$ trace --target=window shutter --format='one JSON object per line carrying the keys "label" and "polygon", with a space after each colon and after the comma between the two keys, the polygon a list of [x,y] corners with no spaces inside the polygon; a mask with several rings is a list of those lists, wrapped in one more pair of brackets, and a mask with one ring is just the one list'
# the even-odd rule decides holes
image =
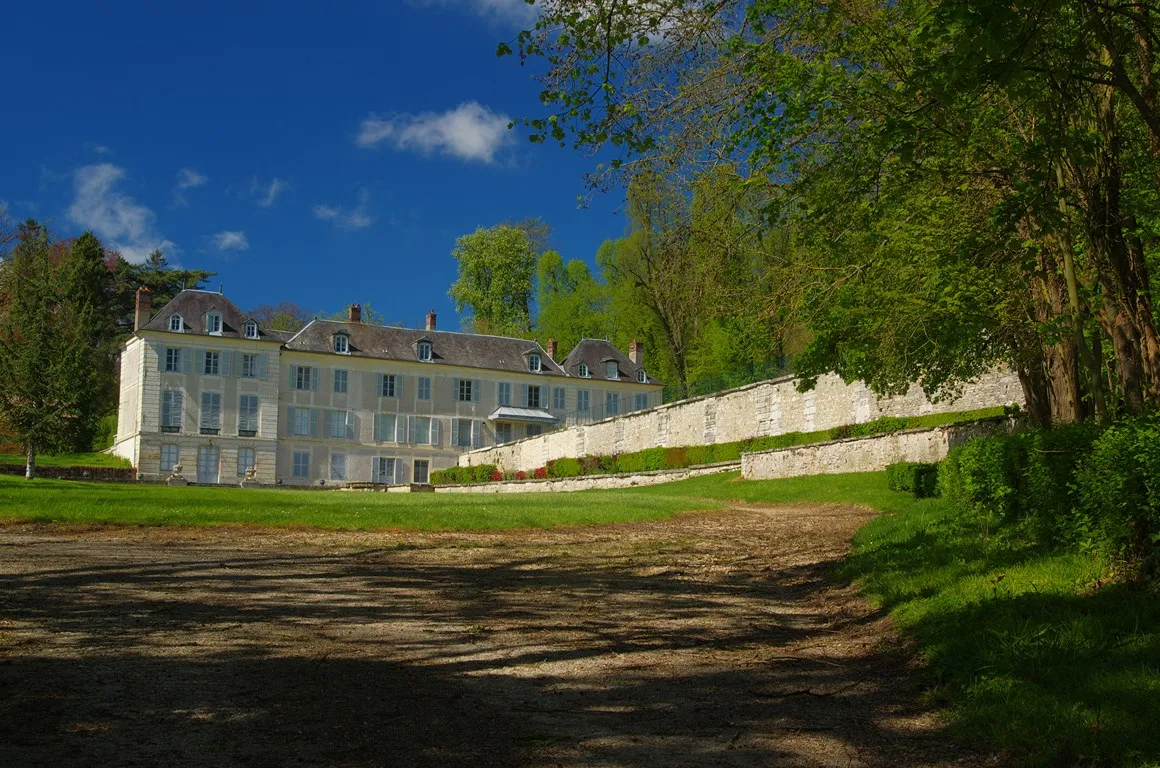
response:
{"label": "window shutter", "polygon": [[395,374],[395,387],[394,396],[397,398],[403,398],[403,387],[404,377],[400,374]]}
{"label": "window shutter", "polygon": [[150,345],[152,347],[157,358],[157,371],[162,373],[165,369],[166,355],[166,347],[155,343]]}
{"label": "window shutter", "polygon": [[441,433],[441,421],[437,418],[432,418],[430,424],[430,445],[437,447],[440,445]]}
{"label": "window shutter", "polygon": [[373,440],[380,443],[383,439],[382,435],[383,433],[383,414],[375,414],[374,421]]}
{"label": "window shutter", "polygon": [[413,444],[418,444],[418,420],[412,417],[413,418],[409,418],[410,426],[410,438],[409,442]]}
{"label": "window shutter", "polygon": [[289,406],[287,410],[287,435],[294,435],[296,420],[296,408],[293,406]]}
{"label": "window shutter", "polygon": [[311,391],[317,391],[319,387],[319,381],[320,375],[318,367],[311,367]]}
{"label": "window shutter", "polygon": [[478,420],[472,420],[472,444],[473,448],[480,448],[482,445],[482,422]]}
{"label": "window shutter", "polygon": [[381,397],[383,393],[384,374],[380,373],[376,373],[376,397]]}
{"label": "window shutter", "polygon": [[319,409],[315,408],[309,409],[310,417],[310,434],[316,437],[320,436]]}
{"label": "window shutter", "polygon": [[298,366],[294,365],[287,366],[289,374],[289,389],[292,390],[294,389],[296,381],[296,377]]}
{"label": "window shutter", "polygon": [[351,411],[346,411],[346,429],[345,431],[347,439],[353,440],[356,438],[357,430],[357,417],[355,413]]}
{"label": "window shutter", "polygon": [[258,356],[257,363],[257,377],[261,379],[265,379],[267,375],[268,354],[264,353]]}
{"label": "window shutter", "polygon": [[395,478],[394,482],[397,484],[405,483],[408,475],[407,466],[404,460],[400,459],[395,459]]}
{"label": "window shutter", "polygon": [[529,391],[529,386],[526,384],[521,384],[521,398],[520,402],[522,403],[523,407],[529,407],[528,395]]}
{"label": "window shutter", "polygon": [[399,414],[396,418],[396,427],[395,442],[402,444],[407,443],[407,417]]}
{"label": "window shutter", "polygon": [[195,369],[198,375],[203,375],[205,368],[205,349],[195,349],[194,352],[194,360],[193,360]]}
{"label": "window shutter", "polygon": [[179,353],[180,367],[181,372],[186,373],[191,373],[192,369],[192,350],[186,348],[182,348]]}
{"label": "window shutter", "polygon": [[332,410],[325,410],[323,416],[323,422],[324,436],[329,437],[333,434],[333,425],[335,414]]}
{"label": "window shutter", "polygon": [[228,352],[223,352],[219,355],[220,359],[220,368],[219,372],[221,376],[230,376],[231,366],[230,366],[232,355]]}
{"label": "window shutter", "polygon": [[452,447],[457,447],[459,444],[459,418],[451,418],[450,439],[450,443]]}
{"label": "window shutter", "polygon": [[453,382],[453,392],[452,396],[454,402],[458,402],[460,395],[460,379],[454,377]]}
{"label": "window shutter", "polygon": [[471,398],[473,402],[479,402],[481,395],[481,380],[473,380],[472,385],[472,398]]}

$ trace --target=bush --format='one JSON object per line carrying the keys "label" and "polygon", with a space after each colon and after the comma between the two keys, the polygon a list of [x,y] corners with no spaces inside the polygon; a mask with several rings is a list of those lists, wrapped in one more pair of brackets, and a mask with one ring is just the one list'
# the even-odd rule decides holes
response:
{"label": "bush", "polygon": [[937,494],[938,463],[901,462],[886,466],[888,488],[894,490],[912,493],[916,498],[927,498]]}
{"label": "bush", "polygon": [[597,457],[598,465],[598,472],[602,474],[612,474],[618,472],[618,457],[615,455],[602,455]]}
{"label": "bush", "polygon": [[535,479],[547,479],[547,471],[546,467],[539,467],[534,470],[533,475]]}
{"label": "bush", "polygon": [[1001,520],[1013,518],[1020,507],[1021,476],[1025,463],[1024,440],[1006,434],[989,437],[972,439],[951,451],[941,465],[938,474],[938,490],[942,496],[976,515],[985,537]]}
{"label": "bush", "polygon": [[687,449],[683,447],[665,448],[664,451],[663,464],[665,468],[683,468],[690,465]]}
{"label": "bush", "polygon": [[581,469],[581,473],[585,475],[598,473],[600,470],[600,466],[599,457],[588,455],[580,458]]}
{"label": "bush", "polygon": [[466,476],[461,482],[481,483],[485,483],[490,481],[494,472],[496,471],[496,466],[492,464],[481,464],[471,467],[461,468]]}
{"label": "bush", "polygon": [[559,478],[575,477],[583,474],[583,467],[580,460],[572,458],[563,458],[547,462],[547,473],[548,477]]}
{"label": "bush", "polygon": [[664,469],[665,448],[651,448],[636,452],[621,454],[617,457],[617,463],[618,471],[622,473],[652,471]]}
{"label": "bush", "polygon": [[490,479],[494,482],[499,482],[505,480],[505,473],[498,470],[492,472]]}
{"label": "bush", "polygon": [[1075,476],[1080,465],[1085,463],[1100,432],[1100,427],[1089,423],[1060,425],[1050,430],[1040,430],[1026,434],[1026,467],[1024,478],[1023,508],[1034,527],[1037,538],[1044,543],[1063,543],[1076,544],[1091,539],[1092,520],[1079,511],[1079,499],[1076,489]]}
{"label": "bush", "polygon": [[522,481],[527,479],[527,473],[523,471],[516,471],[513,479]]}
{"label": "bush", "polygon": [[1148,556],[1160,542],[1160,413],[1127,419],[1107,429],[1094,441],[1091,453],[1081,465],[1076,475],[1079,509],[1082,518],[1094,523],[1104,549],[1114,556],[1133,560]]}

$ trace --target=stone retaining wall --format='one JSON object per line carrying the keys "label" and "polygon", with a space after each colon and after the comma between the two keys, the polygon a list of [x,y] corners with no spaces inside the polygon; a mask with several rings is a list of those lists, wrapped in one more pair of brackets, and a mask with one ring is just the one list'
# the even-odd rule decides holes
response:
{"label": "stone retaining wall", "polygon": [[[106,467],[70,467],[43,466],[37,465],[35,472],[36,477],[41,478],[54,479],[131,482],[136,480],[136,471],[132,468]],[[0,474],[24,476],[26,466],[18,464],[0,464]]]}
{"label": "stone retaining wall", "polygon": [[586,476],[541,480],[505,481],[465,485],[436,486],[435,491],[439,493],[514,493],[561,492],[594,489],[608,489],[652,485],[677,481],[699,476],[737,470],[742,463],[735,461],[687,468],[623,474]]}
{"label": "stone retaining wall", "polygon": [[573,427],[503,445],[469,452],[460,457],[459,465],[496,464],[510,471],[531,471],[553,459],[630,452],[656,447],[687,446],[732,442],[751,438],[797,431],[807,432],[870,421],[883,416],[909,416],[976,409],[1025,402],[1016,373],[998,369],[965,386],[957,400],[931,403],[917,385],[901,396],[879,399],[860,382],[848,385],[834,375],[820,377],[813,391],[798,393],[795,377],[785,377],[607,419],[590,425]]}
{"label": "stone retaining wall", "polygon": [[992,419],[983,421],[904,431],[862,438],[853,438],[746,454],[742,456],[742,479],[759,480],[825,474],[878,471],[895,462],[937,462],[945,458],[950,449],[973,437],[988,435],[1014,428],[1010,419]]}

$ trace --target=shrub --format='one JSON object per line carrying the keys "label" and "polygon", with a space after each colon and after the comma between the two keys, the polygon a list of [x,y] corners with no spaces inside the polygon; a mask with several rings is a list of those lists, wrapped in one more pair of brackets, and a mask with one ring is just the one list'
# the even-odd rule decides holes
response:
{"label": "shrub", "polygon": [[430,473],[430,482],[434,485],[441,485],[448,484],[446,477],[446,470],[435,470]]}
{"label": "shrub", "polygon": [[854,436],[854,429],[853,425],[840,425],[829,430],[829,435],[826,437],[830,440],[837,440],[849,438]]}
{"label": "shrub", "polygon": [[665,448],[664,451],[663,464],[665,468],[683,468],[689,466],[690,462],[687,449],[683,447]]}
{"label": "shrub", "polygon": [[888,487],[893,490],[910,492],[917,498],[927,498],[935,495],[937,491],[938,463],[899,462],[886,467]]}
{"label": "shrub", "polygon": [[620,454],[617,458],[617,471],[621,473],[651,471],[662,469],[664,460],[664,448],[651,448],[631,453]]}
{"label": "shrub", "polygon": [[461,482],[485,483],[489,481],[496,470],[496,466],[492,464],[481,464],[473,467],[466,467],[460,469],[465,470],[464,475],[468,475]]}
{"label": "shrub", "polygon": [[581,475],[583,471],[581,460],[570,458],[562,458],[547,463],[547,473],[549,477],[560,478],[575,477]]}
{"label": "shrub", "polygon": [[1096,524],[1104,548],[1112,555],[1129,559],[1145,558],[1160,542],[1160,413],[1127,419],[1107,429],[1094,441],[1091,453],[1081,465],[1076,475],[1080,514]]}
{"label": "shrub", "polygon": [[521,470],[515,472],[514,479],[522,481],[527,479],[527,473]]}
{"label": "shrub", "polygon": [[547,479],[547,471],[546,467],[541,467],[534,469],[533,474],[535,479]]}
{"label": "shrub", "polygon": [[940,466],[938,477],[938,489],[942,496],[976,515],[985,537],[1000,520],[1014,516],[1020,505],[1020,479],[1025,462],[1024,443],[1020,438],[1007,435],[971,439],[952,451]]}
{"label": "shrub", "polygon": [[1024,475],[1023,507],[1034,527],[1037,538],[1044,543],[1078,543],[1091,538],[1092,520],[1079,511],[1079,499],[1076,491],[1075,476],[1079,466],[1086,461],[1092,450],[1093,443],[1100,433],[1099,427],[1088,422],[1059,426],[1049,430],[1040,430],[1026,434],[1026,469]]}
{"label": "shrub", "polygon": [[580,459],[581,473],[585,475],[598,473],[600,470],[600,466],[599,457],[587,455]]}
{"label": "shrub", "polygon": [[490,481],[497,482],[505,480],[505,473],[498,470],[496,470],[491,473]]}
{"label": "shrub", "polygon": [[922,425],[917,418],[891,417],[885,416],[871,421],[849,426],[849,437],[863,437],[899,431]]}
{"label": "shrub", "polygon": [[615,455],[602,455],[598,457],[598,472],[604,474],[611,474],[618,472],[618,457]]}

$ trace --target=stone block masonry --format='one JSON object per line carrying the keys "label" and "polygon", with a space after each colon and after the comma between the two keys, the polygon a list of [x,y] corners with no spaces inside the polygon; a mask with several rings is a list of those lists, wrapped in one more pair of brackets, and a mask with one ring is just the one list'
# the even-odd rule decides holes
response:
{"label": "stone block masonry", "polygon": [[971,410],[1010,404],[1024,405],[1021,386],[1015,373],[1000,368],[966,385],[957,399],[932,404],[917,386],[897,397],[878,398],[861,383],[847,384],[834,375],[820,377],[815,388],[808,393],[797,392],[795,377],[785,377],[607,419],[590,425],[572,427],[508,444],[465,453],[459,458],[459,465],[495,464],[512,471],[530,471],[554,459],[637,451],[657,447],[670,447],[732,442],[757,437],[819,430],[869,421],[885,416],[909,416]]}

